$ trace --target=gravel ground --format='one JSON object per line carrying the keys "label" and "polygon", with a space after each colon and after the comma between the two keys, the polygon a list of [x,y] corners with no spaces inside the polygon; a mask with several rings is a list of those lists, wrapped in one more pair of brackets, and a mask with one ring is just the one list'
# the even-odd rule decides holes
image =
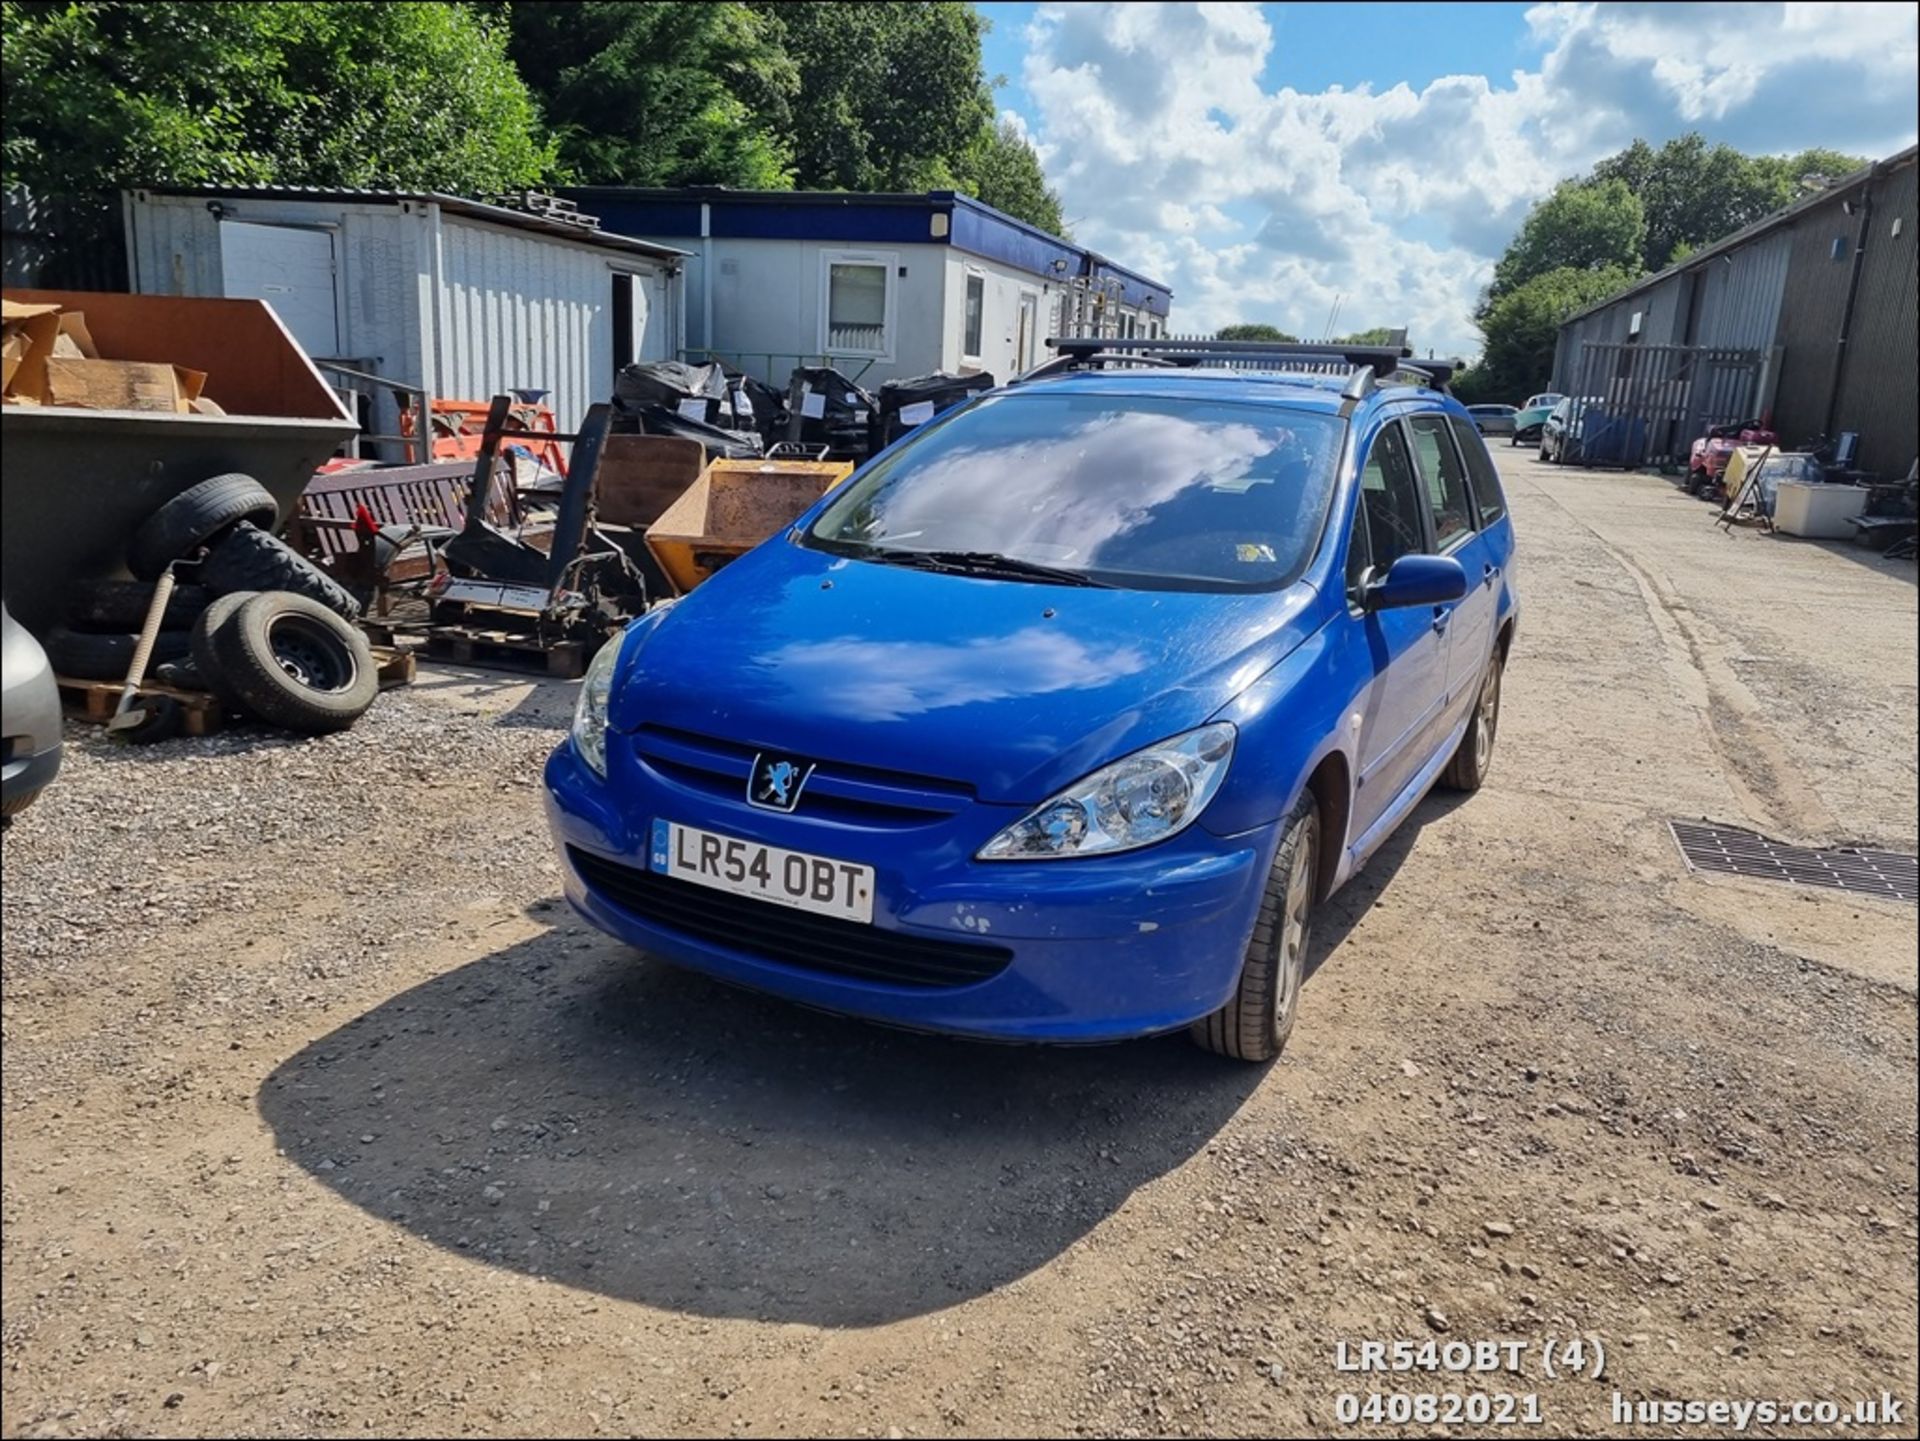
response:
{"label": "gravel ground", "polygon": [[[1705,510],[1651,479],[1551,471],[1502,454],[1521,537],[1526,609],[1492,782],[1473,799],[1436,798],[1320,916],[1299,1031],[1271,1069],[1226,1066],[1175,1039],[1084,1051],[996,1048],[895,1034],[737,992],[634,956],[560,908],[537,803],[538,764],[563,730],[571,688],[433,671],[344,736],[303,743],[244,732],[126,752],[76,728],[66,773],[4,839],[4,1320],[0,1327],[5,1434],[1275,1434],[1339,1431],[1341,1393],[1535,1393],[1547,1435],[1675,1433],[1610,1424],[1609,1400],[1904,1398],[1910,1435],[1916,1385],[1916,1028],[1914,908],[1683,872],[1664,821],[1703,815],[1799,839],[1913,842],[1916,625],[1912,568],[1708,527]],[[1526,1342],[1518,1373],[1366,1376],[1337,1370],[1336,1343],[1399,1339]],[[1606,1379],[1545,1376],[1538,1346],[1578,1335],[1605,1345]]]}

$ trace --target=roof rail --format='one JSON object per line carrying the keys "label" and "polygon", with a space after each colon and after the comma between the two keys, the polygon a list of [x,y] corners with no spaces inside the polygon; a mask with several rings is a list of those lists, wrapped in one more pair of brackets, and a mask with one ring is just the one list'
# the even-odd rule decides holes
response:
{"label": "roof rail", "polygon": [[1414,360],[1408,347],[1166,338],[1053,337],[1044,342],[1061,355],[1019,378],[1026,381],[1082,368],[1098,368],[1117,363],[1190,367],[1207,364],[1253,363],[1280,370],[1293,368],[1329,374],[1342,363],[1350,369],[1342,396],[1357,400],[1372,386],[1402,374],[1418,383],[1443,390],[1461,363],[1457,361]]}

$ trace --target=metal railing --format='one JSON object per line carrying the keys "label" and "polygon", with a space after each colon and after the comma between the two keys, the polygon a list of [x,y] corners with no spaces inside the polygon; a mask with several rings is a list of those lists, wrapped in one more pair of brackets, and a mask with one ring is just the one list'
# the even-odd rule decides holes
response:
{"label": "metal railing", "polygon": [[[362,458],[362,445],[371,442],[404,447],[403,460],[421,464],[431,461],[433,429],[430,419],[432,410],[431,395],[423,388],[361,370],[338,361],[315,358],[312,363],[329,378],[337,376],[345,383],[331,386],[341,396],[366,396],[371,406],[377,406],[381,390],[391,392],[401,414],[411,409],[413,419],[412,433],[383,433],[362,429],[347,444],[353,458]],[[357,409],[349,402],[349,410]]]}
{"label": "metal railing", "polygon": [[[793,369],[804,367],[831,367],[857,383],[878,361],[877,357],[855,357],[814,353],[724,351],[705,347],[686,347],[679,352],[679,359],[694,364],[720,362],[755,376],[777,390],[785,391]],[[776,362],[792,362],[776,369]],[[765,362],[758,369],[752,362]]]}

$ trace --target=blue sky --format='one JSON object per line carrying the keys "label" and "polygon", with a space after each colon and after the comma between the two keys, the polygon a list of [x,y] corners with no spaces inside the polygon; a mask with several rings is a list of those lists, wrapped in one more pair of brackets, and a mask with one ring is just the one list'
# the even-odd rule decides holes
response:
{"label": "blue sky", "polygon": [[1340,329],[1408,324],[1415,345],[1471,355],[1479,343],[1469,315],[1494,259],[1535,199],[1639,135],[1656,143],[1694,129],[1752,152],[1784,153],[1818,145],[1877,157],[1914,141],[1916,107],[1916,8],[1892,4],[987,4],[986,68],[1007,78],[996,99],[1032,138],[1078,238],[1174,286],[1176,329],[1204,330],[1236,320],[1265,320],[1301,334],[1318,334],[1333,301],[1341,302]]}

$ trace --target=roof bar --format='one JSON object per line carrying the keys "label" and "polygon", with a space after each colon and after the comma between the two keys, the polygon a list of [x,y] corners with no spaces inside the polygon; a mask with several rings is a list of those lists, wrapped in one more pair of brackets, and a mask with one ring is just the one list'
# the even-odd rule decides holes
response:
{"label": "roof bar", "polygon": [[1462,362],[1451,360],[1413,360],[1409,347],[1166,338],[1052,337],[1045,342],[1061,356],[1028,373],[1027,379],[1070,370],[1079,365],[1094,366],[1123,361],[1190,367],[1212,362],[1259,361],[1304,364],[1326,367],[1343,363],[1352,369],[1343,393],[1363,394],[1373,379],[1386,379],[1400,372],[1415,375],[1428,385],[1444,388]]}

